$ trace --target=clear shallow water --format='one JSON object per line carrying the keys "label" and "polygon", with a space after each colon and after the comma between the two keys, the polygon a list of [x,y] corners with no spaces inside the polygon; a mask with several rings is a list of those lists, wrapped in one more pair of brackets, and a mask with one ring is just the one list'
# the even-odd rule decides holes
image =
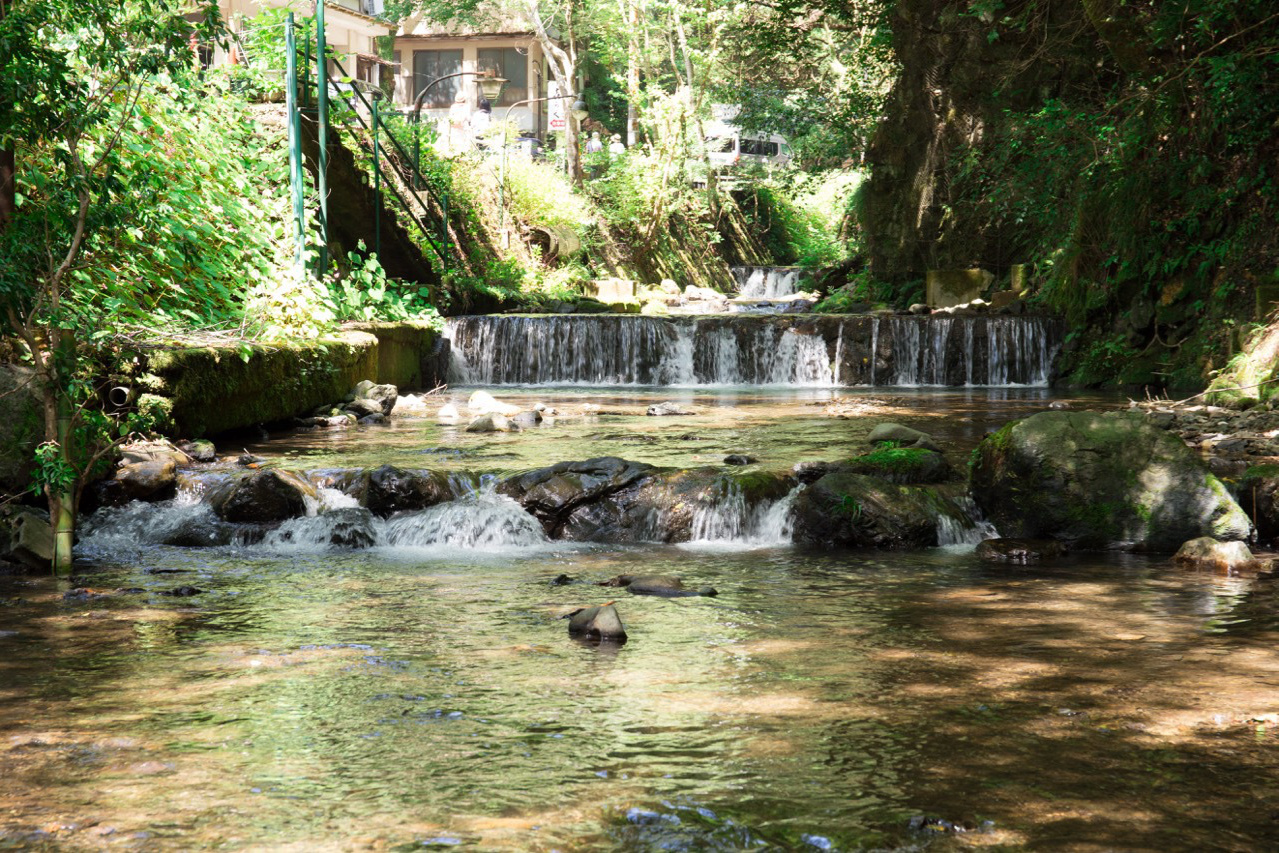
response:
{"label": "clear shallow water", "polygon": [[[6,777],[2,838],[64,848],[217,849],[420,849],[424,841],[469,849],[797,849],[989,845],[1018,849],[1262,849],[1278,843],[1275,728],[1279,699],[1275,612],[1270,583],[1187,574],[1147,557],[1080,558],[1033,572],[990,569],[962,550],[830,555],[785,548],[744,552],[689,548],[599,549],[558,545],[482,556],[448,548],[317,553],[156,548],[86,571],[78,585],[141,590],[90,600],[64,600],[55,581],[0,579],[0,633],[0,763]],[[625,646],[593,646],[568,639],[561,613],[616,597],[631,638]],[[719,589],[719,598],[663,600],[590,585],[623,572],[672,572]],[[910,828],[911,816],[931,816],[987,829],[960,836]],[[163,595],[181,584],[205,590],[186,598]],[[579,582],[550,585],[563,572]]]}
{"label": "clear shallow water", "polygon": [[[64,598],[71,586],[46,579],[0,578],[0,845],[46,849],[529,850],[942,849],[1253,850],[1279,847],[1279,594],[1273,581],[1185,573],[1157,557],[1080,555],[1056,565],[1008,571],[977,563],[968,545],[911,553],[824,553],[738,542],[608,549],[543,541],[508,504],[484,493],[380,527],[381,547],[358,552],[322,548],[307,539],[305,518],[292,538],[242,548],[186,549],[140,545],[154,515],[121,516],[115,537],[100,538],[73,584],[113,594]],[[390,427],[282,435],[249,449],[298,468],[378,465],[506,471],[605,454],[670,465],[717,463],[725,452],[750,452],[771,468],[859,452],[872,425],[889,418],[933,432],[957,466],[986,430],[1048,405],[1047,393],[1030,389],[837,395],[848,419],[825,415],[829,392],[665,392],[503,388],[499,398],[571,408],[592,401],[604,412],[514,436],[474,436],[405,417]],[[563,613],[616,598],[631,641],[601,648],[568,639]],[[593,585],[620,573],[679,573],[689,586],[715,585],[719,597],[663,600]],[[695,408],[692,418],[645,418],[642,408],[673,397]],[[727,512],[700,520],[707,537],[743,523]],[[1071,405],[1120,406],[1121,399],[1091,397]],[[938,819],[973,828],[968,833],[937,832]]]}
{"label": "clear shallow water", "polygon": [[[895,421],[929,432],[955,454],[955,465],[991,429],[1064,400],[1077,407],[1110,409],[1127,404],[1120,394],[1065,395],[1042,388],[806,390],[767,389],[744,387],[713,389],[615,389],[556,387],[515,387],[490,389],[499,400],[530,408],[539,402],[559,409],[565,416],[518,434],[466,433],[465,404],[474,389],[458,387],[429,400],[425,416],[393,418],[389,425],[284,433],[262,442],[239,444],[220,442],[220,450],[233,456],[243,447],[293,468],[360,467],[393,464],[401,467],[510,473],[566,460],[610,456],[675,467],[717,466],[728,453],[743,453],[756,457],[762,467],[784,469],[799,461],[840,459],[866,451],[865,437],[878,422]],[[669,401],[694,412],[690,416],[646,417],[648,406]],[[437,425],[434,414],[448,401],[463,411],[462,423],[452,426]],[[848,419],[830,415],[827,410],[852,413]],[[583,415],[584,406],[598,406],[598,411]]]}

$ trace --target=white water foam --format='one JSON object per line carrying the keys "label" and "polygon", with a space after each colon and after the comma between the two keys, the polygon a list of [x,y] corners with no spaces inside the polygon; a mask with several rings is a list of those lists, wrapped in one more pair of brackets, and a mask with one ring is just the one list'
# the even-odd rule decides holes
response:
{"label": "white water foam", "polygon": [[805,486],[800,485],[778,500],[764,500],[750,507],[740,484],[727,482],[711,504],[698,507],[694,512],[690,541],[680,545],[686,548],[708,548],[728,550],[746,550],[786,546],[792,544],[793,524],[793,507],[798,494]]}

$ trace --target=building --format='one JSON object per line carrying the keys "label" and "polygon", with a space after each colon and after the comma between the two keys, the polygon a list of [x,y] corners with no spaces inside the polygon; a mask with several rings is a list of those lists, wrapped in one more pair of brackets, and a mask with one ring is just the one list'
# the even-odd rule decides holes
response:
{"label": "building", "polygon": [[[493,119],[499,121],[508,116],[525,133],[543,137],[548,129],[548,111],[546,102],[527,105],[520,102],[546,97],[548,76],[541,46],[533,32],[519,18],[495,18],[482,27],[443,24],[416,16],[403,21],[394,40],[394,61],[398,66],[394,101],[403,108],[411,107],[418,93],[439,78],[459,72],[493,72],[507,80],[499,101],[493,104]],[[443,81],[429,89],[422,114],[436,120],[445,117],[459,92],[465,97],[470,111],[478,107],[479,93],[474,77],[461,77]]]}
{"label": "building", "polygon": [[[393,64],[380,58],[375,39],[392,35],[395,27],[376,17],[383,9],[383,0],[325,0],[326,41],[334,51],[347,57],[343,63],[347,72],[362,80],[380,86],[386,76],[394,74]],[[288,0],[219,0],[219,7],[224,20],[233,34],[244,33],[246,20],[257,16],[266,8],[290,7],[301,17],[314,16],[315,2],[292,3]],[[216,46],[205,60],[206,64],[215,65],[238,61],[237,48],[234,42],[229,46]]]}

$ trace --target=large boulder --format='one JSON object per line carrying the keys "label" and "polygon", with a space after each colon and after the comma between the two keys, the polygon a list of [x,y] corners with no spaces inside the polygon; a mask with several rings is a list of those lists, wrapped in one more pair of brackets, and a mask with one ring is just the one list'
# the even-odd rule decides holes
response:
{"label": "large boulder", "polygon": [[548,534],[555,536],[571,514],[581,507],[594,503],[634,485],[656,470],[652,465],[631,462],[615,457],[602,457],[583,461],[565,462],[512,477],[499,485],[498,491],[514,499],[541,521]]}
{"label": "large boulder", "polygon": [[898,485],[877,477],[841,472],[825,474],[798,494],[794,509],[794,538],[797,543],[809,545],[890,548],[913,548],[932,547],[938,545],[938,517],[946,516],[965,521],[963,515],[951,502],[931,489]]}
{"label": "large boulder", "polygon": [[317,490],[310,482],[293,472],[270,469],[257,471],[229,481],[215,488],[208,499],[216,514],[225,521],[240,523],[273,523],[304,515],[307,511],[307,499],[318,500]]}
{"label": "large boulder", "polygon": [[376,384],[369,380],[364,380],[356,385],[351,395],[351,403],[358,401],[372,401],[377,407],[377,411],[386,416],[390,416],[395,407],[399,396],[397,387],[392,384]]}
{"label": "large boulder", "polygon": [[418,510],[451,500],[456,496],[445,473],[426,470],[404,470],[391,465],[385,465],[360,476],[359,481],[341,489],[349,494],[353,494],[375,515],[386,517],[396,512]]}
{"label": "large boulder", "polygon": [[1174,556],[1174,562],[1225,572],[1258,567],[1258,563],[1246,544],[1240,541],[1220,541],[1210,537],[1199,537],[1184,543]]}
{"label": "large boulder", "polygon": [[1147,424],[1139,413],[1044,412],[1009,424],[983,441],[973,456],[971,491],[981,511],[1005,536],[1016,538],[1053,538],[1073,548],[1175,551],[1185,540],[1206,535],[1225,541],[1246,539],[1252,534],[1249,519],[1201,458],[1174,435]]}
{"label": "large boulder", "polygon": [[123,500],[161,500],[173,497],[176,491],[176,468],[173,459],[155,459],[157,460],[135,462],[121,465],[115,473],[114,478],[116,489]]}

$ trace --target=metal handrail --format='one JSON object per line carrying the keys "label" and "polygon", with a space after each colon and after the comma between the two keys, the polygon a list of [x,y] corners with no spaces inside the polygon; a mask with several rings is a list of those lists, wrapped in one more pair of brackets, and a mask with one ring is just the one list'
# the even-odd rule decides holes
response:
{"label": "metal handrail", "polygon": [[[391,132],[387,130],[386,135],[401,158],[398,169],[396,162],[383,147],[379,153],[386,156],[388,165],[398,173],[402,167],[407,166],[412,169],[412,174],[404,182],[409,193],[424,212],[430,212],[430,205],[417,192],[414,183],[419,183],[426,191],[428,199],[441,210],[443,238],[438,241],[432,235],[430,226],[413,210],[413,206],[394,181],[387,180],[393,194],[404,208],[425,239],[427,244],[440,259],[447,271],[448,261],[447,256],[448,238],[447,199],[441,200],[424,180],[422,174],[408,159],[407,152]],[[372,106],[357,86],[351,86],[348,90],[338,89],[341,96],[363,130],[369,134],[374,133],[351,99],[349,92],[354,92],[363,106],[372,114]],[[379,162],[374,162],[375,175],[380,179],[385,173]],[[351,79],[337,60],[332,60],[345,79]],[[334,82],[331,76],[326,73],[326,85]]]}

